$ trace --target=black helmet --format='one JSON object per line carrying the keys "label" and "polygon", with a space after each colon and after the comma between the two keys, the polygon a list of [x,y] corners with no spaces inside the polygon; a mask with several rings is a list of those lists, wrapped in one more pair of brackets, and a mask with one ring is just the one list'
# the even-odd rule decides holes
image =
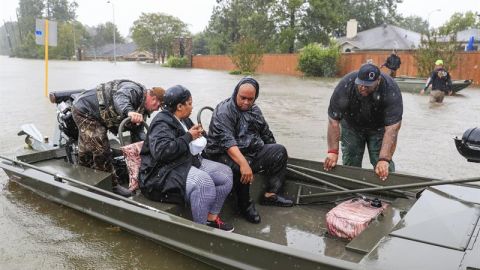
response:
{"label": "black helmet", "polygon": [[170,112],[174,112],[175,111],[178,104],[186,102],[191,96],[191,94],[189,90],[183,86],[181,85],[175,85],[175,86],[168,88],[164,96],[164,108]]}

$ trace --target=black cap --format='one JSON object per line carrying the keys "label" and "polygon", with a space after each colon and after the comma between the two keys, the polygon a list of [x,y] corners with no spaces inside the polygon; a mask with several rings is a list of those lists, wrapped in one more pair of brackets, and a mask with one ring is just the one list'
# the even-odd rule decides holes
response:
{"label": "black cap", "polygon": [[355,81],[355,84],[369,86],[373,85],[380,75],[380,71],[378,67],[372,64],[366,64],[362,65],[357,74],[357,77]]}
{"label": "black cap", "polygon": [[173,110],[175,111],[178,104],[186,102],[191,96],[191,94],[189,90],[183,86],[181,85],[177,85],[167,89],[163,98],[165,108],[170,111]]}

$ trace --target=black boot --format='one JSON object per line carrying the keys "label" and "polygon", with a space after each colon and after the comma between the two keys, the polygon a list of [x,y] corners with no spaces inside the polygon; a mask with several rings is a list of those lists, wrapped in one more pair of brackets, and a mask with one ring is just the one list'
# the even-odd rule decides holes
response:
{"label": "black boot", "polygon": [[278,195],[276,194],[273,195],[269,197],[263,197],[260,203],[262,205],[270,205],[282,207],[291,207],[294,205],[292,200],[289,199]]}
{"label": "black boot", "polygon": [[112,190],[113,192],[114,193],[124,197],[128,197],[132,196],[132,192],[128,189],[124,187],[119,184],[113,186]]}
{"label": "black boot", "polygon": [[252,200],[247,206],[241,209],[241,213],[245,218],[248,221],[252,223],[257,224],[261,222],[261,218],[255,207],[255,204]]}

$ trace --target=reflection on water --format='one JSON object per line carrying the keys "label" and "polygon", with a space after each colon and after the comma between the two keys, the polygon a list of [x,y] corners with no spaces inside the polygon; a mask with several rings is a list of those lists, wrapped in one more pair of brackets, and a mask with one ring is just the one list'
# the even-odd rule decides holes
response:
{"label": "reflection on water", "polygon": [[[0,244],[0,261],[7,265],[22,268],[75,268],[85,264],[89,268],[139,268],[146,269],[171,267],[176,269],[186,267],[193,261],[132,235],[108,230],[108,225],[86,216],[34,196],[27,192],[9,185],[5,174],[0,171]],[[468,128],[477,126],[480,109],[480,89],[468,88],[459,95],[445,98],[444,103],[438,106],[430,106],[427,95],[403,94],[404,114],[397,148],[394,158],[398,171],[446,179],[478,176],[478,165],[468,163],[457,153],[452,138],[460,135]],[[323,160],[327,149],[326,137],[327,109],[331,94],[337,79],[306,79],[286,76],[258,75],[261,88],[258,102],[278,142],[287,146],[290,156],[315,160]],[[204,106],[213,106],[230,95],[241,76],[230,75],[225,72],[194,69],[180,69],[162,68],[156,65],[137,63],[82,62],[50,61],[50,89],[57,90],[93,88],[96,84],[114,79],[127,78],[152,86],[170,87],[176,84],[182,84],[191,90],[194,100],[194,113]],[[55,109],[43,95],[43,61],[16,59],[0,56],[0,111],[2,115],[2,132],[0,136],[0,154],[11,156],[23,147],[23,138],[16,135],[22,123],[34,123],[44,135],[49,135],[55,124],[54,115]],[[363,167],[371,167],[366,156]],[[196,262],[196,268],[206,267]]]}

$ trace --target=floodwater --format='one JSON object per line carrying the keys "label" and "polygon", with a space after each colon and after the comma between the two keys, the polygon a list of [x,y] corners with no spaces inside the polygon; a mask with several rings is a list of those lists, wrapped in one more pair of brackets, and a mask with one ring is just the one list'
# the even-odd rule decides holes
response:
{"label": "floodwater", "polygon": [[[142,238],[120,230],[89,216],[48,201],[9,181],[4,172],[0,170],[0,269],[209,269],[210,267]],[[443,179],[478,177],[480,165],[468,162],[457,153],[452,137],[462,135],[466,129],[479,125],[480,105],[480,88],[468,88],[459,95],[446,98],[443,104],[435,106],[430,105],[426,96],[403,93],[404,113],[395,158],[397,171]],[[323,160],[327,151],[326,134],[328,104],[337,79],[306,79],[295,77],[271,75],[257,75],[261,88],[258,102],[279,143],[284,144],[292,157],[316,160]],[[227,74],[227,72],[195,69],[179,69],[163,68],[153,64],[130,63],[49,61],[49,90],[66,90],[92,88],[99,83],[114,79],[127,78],[151,86],[169,87],[180,83],[192,91],[194,105],[194,113],[204,106],[212,106],[231,95],[233,88],[241,77]],[[44,96],[44,61],[17,59],[0,56],[0,112],[1,118],[0,155],[13,156],[24,147],[23,137],[16,136],[22,123],[34,123],[44,136],[50,136],[55,124],[55,108]],[[364,167],[371,168],[367,155],[364,160]]]}

